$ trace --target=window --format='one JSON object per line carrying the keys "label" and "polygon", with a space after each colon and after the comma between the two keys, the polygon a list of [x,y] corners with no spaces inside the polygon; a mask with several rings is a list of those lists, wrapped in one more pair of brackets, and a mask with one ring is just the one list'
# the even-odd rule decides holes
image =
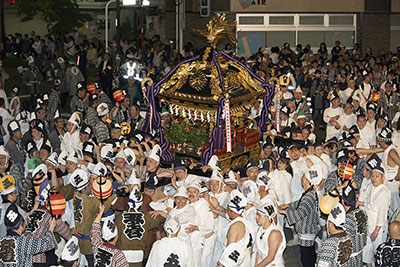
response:
{"label": "window", "polygon": [[391,33],[391,47],[390,45],[391,51],[396,51],[398,46],[399,48],[400,46],[400,30],[392,30]]}
{"label": "window", "polygon": [[299,20],[299,24],[302,25],[324,25],[324,16],[300,16]]}
{"label": "window", "polygon": [[269,19],[269,24],[274,25],[293,25],[294,23],[294,16],[270,16]]}
{"label": "window", "polygon": [[391,51],[395,51],[398,49],[396,48],[400,46],[400,14],[392,14],[391,17],[391,32],[390,47]]}
{"label": "window", "polygon": [[329,31],[325,32],[325,41],[327,45],[328,46],[332,47],[337,40],[340,41],[342,47],[343,46],[348,47],[352,47],[355,42],[355,32],[353,31]]}
{"label": "window", "polygon": [[354,24],[354,16],[342,15],[344,16],[336,15],[330,15],[329,18],[329,25],[348,25],[353,26]]}
{"label": "window", "polygon": [[298,38],[297,42],[298,44],[302,44],[304,48],[307,44],[310,44],[312,48],[313,47],[319,47],[320,43],[325,39],[325,32],[323,31],[299,31],[298,34]]}
{"label": "window", "polygon": [[[293,47],[300,43],[304,46],[310,44],[314,51],[317,51],[321,42],[325,42],[327,44],[329,51],[337,40],[341,42],[342,46],[351,47],[356,42],[357,32],[357,25],[356,14],[280,14],[276,13],[272,14],[246,14],[240,13],[235,16],[239,22],[237,29],[237,34],[238,38],[246,37],[246,40],[241,40],[242,46],[246,45],[246,51],[255,50],[255,46],[259,44],[264,39],[264,46],[271,47],[276,46],[280,47],[287,42]],[[391,30],[396,32],[392,34],[392,46],[396,43],[400,44],[399,35],[400,29],[400,14],[397,14],[392,17],[392,23],[399,26],[392,26]]]}
{"label": "window", "polygon": [[239,17],[239,24],[242,25],[264,25],[264,17],[262,16],[249,16],[247,17]]}
{"label": "window", "polygon": [[392,28],[394,26],[400,26],[400,14],[392,14],[391,17],[391,24]]}
{"label": "window", "polygon": [[271,32],[267,32],[267,47],[272,47],[277,46],[281,47],[284,43],[288,43],[293,47],[296,43],[296,39],[295,35],[296,35],[294,31],[269,31]]}

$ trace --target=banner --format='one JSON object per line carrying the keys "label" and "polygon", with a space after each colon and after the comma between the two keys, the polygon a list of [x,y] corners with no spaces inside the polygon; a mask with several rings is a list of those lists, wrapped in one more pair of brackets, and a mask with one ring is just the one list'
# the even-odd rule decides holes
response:
{"label": "banner", "polygon": [[276,114],[276,129],[279,134],[280,132],[280,117],[281,101],[281,92],[280,87],[278,87],[277,96]]}
{"label": "banner", "polygon": [[232,152],[232,145],[231,134],[231,130],[230,111],[230,107],[229,100],[225,100],[224,109],[225,119],[226,137],[226,145],[227,151],[228,153]]}

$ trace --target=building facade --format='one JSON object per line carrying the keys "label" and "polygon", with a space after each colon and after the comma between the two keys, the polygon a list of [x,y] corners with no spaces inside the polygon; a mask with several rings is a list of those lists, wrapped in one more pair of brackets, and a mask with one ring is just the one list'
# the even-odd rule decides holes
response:
{"label": "building facade", "polygon": [[[350,47],[356,42],[360,43],[362,50],[369,48],[375,53],[388,49],[395,50],[400,44],[400,0],[250,0],[150,0],[151,5],[142,9],[138,6],[121,8],[121,24],[135,32],[131,38],[128,30],[122,39],[132,39],[140,37],[141,16],[144,15],[145,29],[151,22],[164,41],[170,38],[179,38],[176,28],[177,23],[183,30],[183,43],[191,42],[197,46],[203,46],[207,43],[200,34],[192,31],[196,29],[203,29],[210,17],[219,12],[226,12],[229,21],[238,21],[237,36],[241,42],[238,49],[254,52],[254,47],[261,45],[266,47],[281,46],[287,41],[292,47],[298,44],[310,44],[314,49],[318,49],[320,43],[325,42],[329,49],[337,39],[346,47]],[[79,31],[78,35],[90,37],[97,36],[104,36],[105,9],[106,1],[82,0],[77,1],[81,9],[91,15],[93,20],[86,23]],[[35,29],[37,34],[46,35],[46,26],[40,18],[21,24],[14,8],[6,7],[6,34],[16,32],[25,33],[26,29]],[[109,15],[109,39],[112,40],[115,35],[115,8],[111,4]],[[177,5],[184,5],[185,15],[178,20],[177,11]]]}

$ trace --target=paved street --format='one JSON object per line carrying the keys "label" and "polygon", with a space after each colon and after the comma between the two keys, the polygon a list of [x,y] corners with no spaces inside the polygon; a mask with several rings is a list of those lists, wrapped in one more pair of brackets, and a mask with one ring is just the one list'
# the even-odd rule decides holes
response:
{"label": "paved street", "polygon": [[287,247],[284,253],[285,265],[287,267],[300,267],[302,266],[300,260],[300,253],[298,245],[293,247]]}
{"label": "paved street", "polygon": [[[285,266],[288,267],[302,267],[302,265],[300,261],[300,251],[298,246],[293,246],[291,247],[286,247],[286,249],[284,253]],[[285,228],[285,237],[287,241],[292,239],[292,235],[289,229]]]}

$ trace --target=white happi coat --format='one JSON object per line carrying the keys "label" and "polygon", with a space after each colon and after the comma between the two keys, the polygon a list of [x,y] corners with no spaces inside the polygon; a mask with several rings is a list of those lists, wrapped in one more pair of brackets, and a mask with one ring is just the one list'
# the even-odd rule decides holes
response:
{"label": "white happi coat", "polygon": [[[368,220],[368,231],[367,244],[364,248],[363,253],[363,261],[366,263],[372,263],[374,259],[374,254],[378,245],[385,241],[387,229],[387,219],[390,203],[391,194],[389,190],[386,185],[382,184],[373,188],[371,192],[368,205],[366,207],[366,212]],[[376,226],[382,226],[375,241],[372,241],[370,237]]]}
{"label": "white happi coat", "polygon": [[146,267],[172,266],[191,267],[195,266],[193,254],[192,249],[189,243],[177,237],[165,237],[154,243],[147,262]]}
{"label": "white happi coat", "polygon": [[187,234],[185,230],[185,228],[189,227],[191,224],[194,225],[196,224],[196,212],[193,207],[188,204],[187,205],[180,209],[174,208],[170,211],[169,216],[174,218],[179,224],[181,226],[181,230],[178,234],[178,237],[184,240],[189,241],[190,241],[190,235],[192,234]]}
{"label": "white happi coat", "polygon": [[375,131],[370,131],[372,130],[368,127],[366,125],[363,129],[359,129],[358,127],[360,134],[360,139],[358,143],[357,144],[356,148],[364,148],[369,149],[371,145],[376,145],[376,135]]}
{"label": "white happi coat", "polygon": [[[398,193],[398,182],[394,180],[397,175],[399,167],[396,163],[394,167],[390,167],[388,164],[388,160],[389,152],[393,149],[397,151],[397,147],[395,145],[391,144],[383,153],[382,160],[382,166],[384,170],[385,182],[388,186],[388,187],[391,191],[393,190]],[[397,188],[391,188],[391,184],[392,185]]]}
{"label": "white happi coat", "polygon": [[344,132],[343,127],[346,126],[348,130],[349,129],[354,125],[355,125],[357,120],[357,116],[353,113],[352,113],[349,115],[348,115],[344,113],[339,117],[338,122],[341,126],[341,133]]}
{"label": "white happi coat", "polygon": [[382,166],[384,170],[385,181],[385,185],[387,186],[391,193],[391,200],[390,215],[394,214],[400,205],[399,189],[399,182],[394,179],[397,175],[399,167],[396,163],[394,167],[390,167],[388,164],[388,159],[390,151],[393,150],[397,151],[397,147],[395,145],[391,144],[383,153],[382,160]]}
{"label": "white happi coat", "polygon": [[290,184],[291,201],[293,202],[299,200],[304,190],[301,184],[301,177],[308,171],[308,167],[303,159],[299,159],[290,163],[293,169],[293,177]]}
{"label": "white happi coat", "polygon": [[327,123],[326,134],[326,140],[328,140],[332,138],[333,137],[339,137],[341,133],[341,128],[337,129],[332,125],[328,122],[331,118],[339,115],[339,118],[344,113],[343,108],[339,107],[335,108],[330,107],[326,109],[323,114],[323,120]]}
{"label": "white happi coat", "polygon": [[260,255],[259,257],[259,261],[256,263],[258,264],[268,256],[269,249],[268,244],[268,239],[271,232],[271,231],[276,230],[280,232],[282,236],[282,241],[276,253],[275,257],[273,261],[266,266],[270,267],[268,266],[284,267],[285,265],[284,259],[283,257],[283,253],[286,247],[286,241],[285,236],[283,232],[282,227],[272,224],[266,230],[261,227],[258,229],[255,241],[255,248],[256,252]]}
{"label": "white happi coat", "polygon": [[[226,247],[227,241],[226,236],[227,238],[227,234],[229,227],[229,222],[227,218],[225,217],[219,216],[213,220],[215,220],[215,222],[216,242],[212,258],[212,266],[216,266],[218,261],[222,255],[224,248]],[[218,200],[219,205],[225,209],[226,209],[230,199],[230,193],[224,191],[218,194],[214,194],[210,191],[210,195]]]}
{"label": "white happi coat", "polygon": [[365,111],[366,109],[366,105],[367,101],[369,98],[371,91],[372,88],[370,84],[366,84],[363,82],[355,92],[354,95],[359,97],[360,99],[360,105]]}
{"label": "white happi coat", "polygon": [[251,232],[254,232],[251,224],[246,218],[242,217],[237,217],[237,218],[233,220],[230,224],[230,226],[239,221],[243,223],[246,231],[243,238],[237,242],[240,247],[243,248],[244,253],[244,257],[242,262],[238,263],[236,266],[246,267],[251,266],[251,248],[254,242],[254,240],[255,236],[252,236]]}
{"label": "white happi coat", "polygon": [[368,206],[369,201],[371,192],[374,187],[373,186],[371,180],[364,177],[362,182],[361,187],[359,191],[359,196],[358,200],[362,202],[364,202],[364,206],[360,206],[361,209],[365,210],[366,206]]}
{"label": "white happi coat", "polygon": [[61,151],[66,151],[69,153],[73,153],[80,149],[81,143],[79,136],[79,130],[77,129],[74,133],[66,132],[63,138],[61,145]]}
{"label": "white happi coat", "polygon": [[[286,176],[284,172],[278,170],[275,170],[267,175],[271,178],[270,182],[272,183],[273,189],[274,190],[269,190],[274,192],[277,199],[275,200],[280,204],[286,204],[291,202],[291,198],[290,187],[287,176]],[[290,174],[286,172],[289,176],[290,176]]]}
{"label": "white happi coat", "polygon": [[189,204],[193,207],[196,213],[195,220],[196,224],[200,230],[192,232],[190,239],[191,239],[191,244],[194,252],[196,264],[199,266],[207,266],[207,261],[211,261],[213,251],[215,244],[216,235],[214,233],[210,238],[205,238],[205,235],[209,234],[215,231],[215,225],[213,213],[211,212],[206,199],[200,198],[197,202]]}
{"label": "white happi coat", "polygon": [[366,212],[368,216],[368,232],[371,233],[374,231],[376,226],[382,226],[382,227],[387,225],[387,213],[389,208],[390,202],[390,192],[386,185],[383,184],[373,188],[371,192],[368,205],[366,208]]}
{"label": "white happi coat", "polygon": [[[366,127],[369,127],[372,131],[376,131],[376,125],[376,120],[373,120],[371,123],[368,119],[366,122]],[[377,131],[377,132],[381,132],[379,131]]]}

